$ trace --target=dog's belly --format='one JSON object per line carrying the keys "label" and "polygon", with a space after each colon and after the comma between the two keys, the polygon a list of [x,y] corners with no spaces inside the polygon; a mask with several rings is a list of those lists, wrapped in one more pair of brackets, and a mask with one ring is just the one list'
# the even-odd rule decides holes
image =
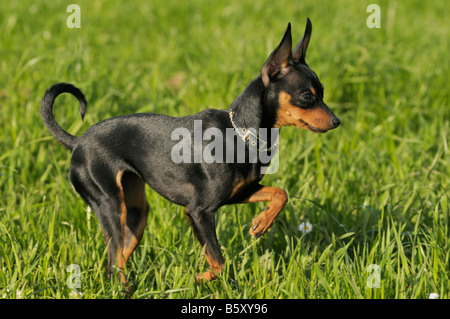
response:
{"label": "dog's belly", "polygon": [[195,190],[193,182],[186,177],[182,176],[183,171],[178,174],[176,169],[167,169],[167,165],[165,170],[158,168],[152,169],[140,173],[145,182],[156,192],[168,200],[176,204],[183,206],[187,206],[194,196]]}

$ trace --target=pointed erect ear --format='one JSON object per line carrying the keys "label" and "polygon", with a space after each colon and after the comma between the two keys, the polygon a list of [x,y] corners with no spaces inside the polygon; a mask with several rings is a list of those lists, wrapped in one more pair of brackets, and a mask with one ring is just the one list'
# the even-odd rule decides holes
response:
{"label": "pointed erect ear", "polygon": [[307,18],[305,32],[303,37],[297,44],[292,54],[292,57],[294,62],[298,62],[305,63],[306,52],[307,50],[311,35],[312,27],[312,26],[311,22],[309,18]]}
{"label": "pointed erect ear", "polygon": [[267,87],[269,83],[270,77],[274,77],[280,70],[286,67],[291,57],[292,46],[291,27],[290,23],[289,23],[286,30],[282,40],[276,49],[271,54],[266,62],[263,66],[261,71],[263,83]]}

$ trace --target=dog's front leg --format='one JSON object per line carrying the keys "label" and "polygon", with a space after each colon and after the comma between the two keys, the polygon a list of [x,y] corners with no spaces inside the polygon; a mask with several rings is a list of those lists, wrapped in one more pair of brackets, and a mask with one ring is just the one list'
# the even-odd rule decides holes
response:
{"label": "dog's front leg", "polygon": [[203,280],[210,281],[216,278],[217,276],[222,270],[224,266],[224,259],[221,253],[217,238],[215,227],[215,211],[211,211],[203,210],[198,207],[190,208],[188,205],[185,210],[185,213],[198,240],[201,246],[205,248],[205,256],[210,268],[210,270],[200,274],[196,277],[197,282]]}
{"label": "dog's front leg", "polygon": [[257,202],[266,201],[270,202],[253,221],[249,232],[251,236],[255,239],[264,234],[272,225],[275,221],[278,215],[284,207],[288,200],[288,197],[286,192],[280,189],[272,187],[265,187],[260,184],[260,188],[246,199],[241,202],[244,203],[252,203]]}

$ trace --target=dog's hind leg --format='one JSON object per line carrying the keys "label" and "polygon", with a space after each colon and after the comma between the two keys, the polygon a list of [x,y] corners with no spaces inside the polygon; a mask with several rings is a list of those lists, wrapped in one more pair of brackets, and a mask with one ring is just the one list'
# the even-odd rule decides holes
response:
{"label": "dog's hind leg", "polygon": [[123,270],[126,262],[136,247],[140,240],[146,225],[148,206],[145,196],[145,184],[136,174],[123,170],[119,170],[116,174],[112,173],[108,170],[89,170],[88,166],[84,165],[72,165],[70,175],[70,179],[75,189],[89,205],[95,213],[103,231],[108,249],[108,278],[114,273],[116,264],[119,271],[119,275],[123,283],[128,286]]}
{"label": "dog's hind leg", "polygon": [[114,198],[102,197],[104,198],[96,198],[95,201],[91,200],[87,200],[89,205],[95,213],[102,229],[108,249],[108,278],[111,278],[115,268],[117,260],[117,255],[121,244],[120,225],[120,205],[118,200]]}
{"label": "dog's hind leg", "polygon": [[90,174],[89,170],[84,165],[76,166],[72,165],[70,173],[70,180],[74,188],[92,209],[96,216],[102,229],[108,249],[108,277],[110,278],[115,269],[117,254],[122,241],[120,219],[121,215],[121,203],[118,195],[118,191],[113,178],[107,183],[100,184],[96,178]]}
{"label": "dog's hind leg", "polygon": [[116,183],[119,189],[120,210],[121,212],[120,218],[121,234],[121,239],[122,239],[119,251],[118,262],[119,268],[123,269],[130,256],[138,245],[141,239],[147,224],[148,208],[148,203],[145,194],[145,183],[139,176],[131,172],[122,170],[116,176]]}

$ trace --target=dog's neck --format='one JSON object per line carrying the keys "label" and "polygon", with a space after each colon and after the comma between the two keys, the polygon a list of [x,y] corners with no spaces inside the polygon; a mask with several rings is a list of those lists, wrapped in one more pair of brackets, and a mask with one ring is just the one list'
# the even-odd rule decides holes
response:
{"label": "dog's neck", "polygon": [[237,126],[248,129],[252,128],[256,130],[260,128],[266,128],[270,129],[275,124],[275,112],[272,113],[270,109],[265,102],[265,91],[266,91],[260,75],[254,79],[234,101],[229,107],[229,111],[233,113],[233,118]]}

